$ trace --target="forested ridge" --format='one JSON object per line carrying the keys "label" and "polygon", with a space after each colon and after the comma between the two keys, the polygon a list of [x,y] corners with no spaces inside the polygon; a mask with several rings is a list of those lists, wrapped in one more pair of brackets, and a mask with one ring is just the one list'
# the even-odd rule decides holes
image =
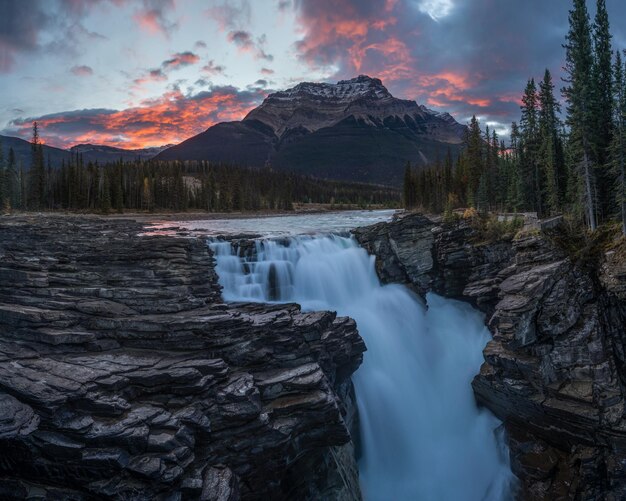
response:
{"label": "forested ridge", "polygon": [[609,21],[605,0],[598,0],[595,18],[591,21],[585,0],[574,0],[569,16],[569,30],[564,44],[565,62],[562,92],[565,103],[563,111],[555,94],[556,85],[548,68],[538,83],[532,77],[528,80],[521,99],[521,119],[511,125],[510,141],[508,145],[487,127],[483,132],[475,115],[469,124],[463,152],[456,159],[449,155],[430,168],[417,171],[406,165],[403,193],[405,206],[440,213],[460,207],[472,207],[482,213],[490,211],[534,211],[542,217],[563,213],[595,230],[600,223],[621,219],[622,229],[626,235],[626,182],[625,167],[626,145],[626,68],[623,50],[613,50]]}
{"label": "forested ridge", "polygon": [[374,206],[397,207],[400,203],[400,191],[391,187],[324,180],[282,171],[274,171],[269,167],[258,169],[222,164],[213,164],[206,161],[165,161],[143,160],[110,163],[102,166],[95,163],[84,163],[80,155],[73,155],[70,161],[54,168],[44,157],[37,124],[33,125],[32,162],[28,171],[17,165],[13,151],[9,150],[8,158],[3,158],[0,145],[0,207],[6,210],[47,210],[108,211],[141,210],[149,211],[158,210],[184,211],[191,209],[213,212],[269,210],[291,210],[294,203],[308,203],[357,206],[365,208]]}

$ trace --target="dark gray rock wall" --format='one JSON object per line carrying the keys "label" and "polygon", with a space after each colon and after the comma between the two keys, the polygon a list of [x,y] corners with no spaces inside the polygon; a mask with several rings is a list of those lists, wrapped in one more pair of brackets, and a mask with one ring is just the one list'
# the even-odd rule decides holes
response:
{"label": "dark gray rock wall", "polygon": [[318,499],[359,500],[360,495],[351,434],[356,425],[350,376],[360,365],[365,347],[353,321],[330,312],[302,313],[297,305],[223,304],[211,254],[203,241],[172,237],[140,237],[141,226],[131,221],[46,216],[42,218],[11,218],[0,223],[0,487],[0,499],[44,498],[49,499]]}
{"label": "dark gray rock wall", "polygon": [[513,470],[520,479],[520,499],[536,500],[604,499],[611,500],[626,499],[626,434],[624,386],[625,378],[626,261],[615,254],[606,255],[600,269],[578,266],[545,236],[528,234],[512,241],[479,243],[475,231],[465,223],[445,225],[414,213],[391,222],[358,230],[355,237],[376,257],[377,269],[382,280],[408,283],[421,293],[431,290],[445,296],[469,301],[486,313],[487,323],[494,337],[484,350],[485,362],[473,383],[476,398],[505,422],[508,433]]}

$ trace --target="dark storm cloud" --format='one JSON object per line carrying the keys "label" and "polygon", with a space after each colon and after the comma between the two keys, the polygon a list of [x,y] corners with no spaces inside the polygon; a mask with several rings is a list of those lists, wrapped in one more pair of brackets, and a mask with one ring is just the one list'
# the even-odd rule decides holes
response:
{"label": "dark storm cloud", "polygon": [[[562,44],[567,30],[569,1],[528,0],[522,3],[514,1],[471,0],[297,0],[295,4],[297,17],[306,34],[296,47],[301,58],[313,67],[339,68],[333,78],[343,78],[365,73],[382,78],[391,91],[402,97],[415,98],[426,105],[453,112],[458,119],[465,120],[474,113],[486,120],[506,124],[518,119],[520,95],[528,77],[541,77],[545,68],[552,70],[558,89],[564,55]],[[612,24],[615,45],[626,40],[626,4],[620,0],[608,0],[607,4]]]}

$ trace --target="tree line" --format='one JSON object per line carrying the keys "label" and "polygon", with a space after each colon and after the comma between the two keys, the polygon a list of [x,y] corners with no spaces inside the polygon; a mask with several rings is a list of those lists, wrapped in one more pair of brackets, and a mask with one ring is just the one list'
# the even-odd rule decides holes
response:
{"label": "tree line", "polygon": [[36,122],[33,127],[32,150],[32,162],[28,170],[16,164],[15,156],[11,148],[5,160],[0,144],[0,208],[37,211],[43,210],[112,211],[138,210],[143,211],[163,210],[180,211],[191,209],[212,212],[270,210],[291,210],[294,203],[347,204],[363,207],[376,206],[396,207],[400,204],[400,191],[392,187],[324,180],[266,168],[256,169],[224,164],[215,164],[205,161],[121,161],[104,165],[89,162],[85,164],[80,155],[73,155],[69,161],[55,167],[45,160]]}
{"label": "tree line", "polygon": [[533,77],[527,82],[521,100],[521,118],[511,125],[510,143],[506,145],[489,127],[483,132],[475,115],[471,120],[465,137],[465,148],[457,158],[448,156],[431,167],[417,171],[407,164],[404,178],[403,195],[405,207],[419,207],[432,212],[446,212],[458,207],[473,207],[479,211],[534,211],[542,217],[566,212],[595,230],[599,223],[620,219],[626,235],[626,59],[623,51],[614,51],[605,0],[597,0],[596,18],[591,22],[585,0],[573,0],[573,6],[569,13],[569,29],[565,42],[565,62],[562,94],[566,104],[565,110],[561,110],[551,73],[547,68],[538,85]]}

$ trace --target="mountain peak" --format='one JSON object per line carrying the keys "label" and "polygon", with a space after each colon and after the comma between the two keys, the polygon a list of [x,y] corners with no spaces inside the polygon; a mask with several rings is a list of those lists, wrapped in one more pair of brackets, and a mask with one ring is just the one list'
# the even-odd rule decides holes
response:
{"label": "mountain peak", "polygon": [[370,77],[366,75],[360,75],[357,77],[346,80],[341,80],[334,84],[330,83],[324,83],[302,82],[291,88],[268,95],[265,101],[290,99],[307,97],[311,98],[328,99],[347,101],[363,97],[379,98],[379,99],[392,97],[382,83],[380,79]]}
{"label": "mountain peak", "polygon": [[161,153],[158,159],[205,160],[240,163],[244,165],[263,166],[269,162],[273,166],[329,178],[400,184],[407,161],[423,166],[450,151],[453,155],[461,149],[466,128],[448,115],[432,111],[412,100],[393,97],[380,80],[363,74],[353,78],[331,83],[302,82],[289,89],[269,94],[261,105],[251,111],[242,121],[217,124],[197,136]]}

